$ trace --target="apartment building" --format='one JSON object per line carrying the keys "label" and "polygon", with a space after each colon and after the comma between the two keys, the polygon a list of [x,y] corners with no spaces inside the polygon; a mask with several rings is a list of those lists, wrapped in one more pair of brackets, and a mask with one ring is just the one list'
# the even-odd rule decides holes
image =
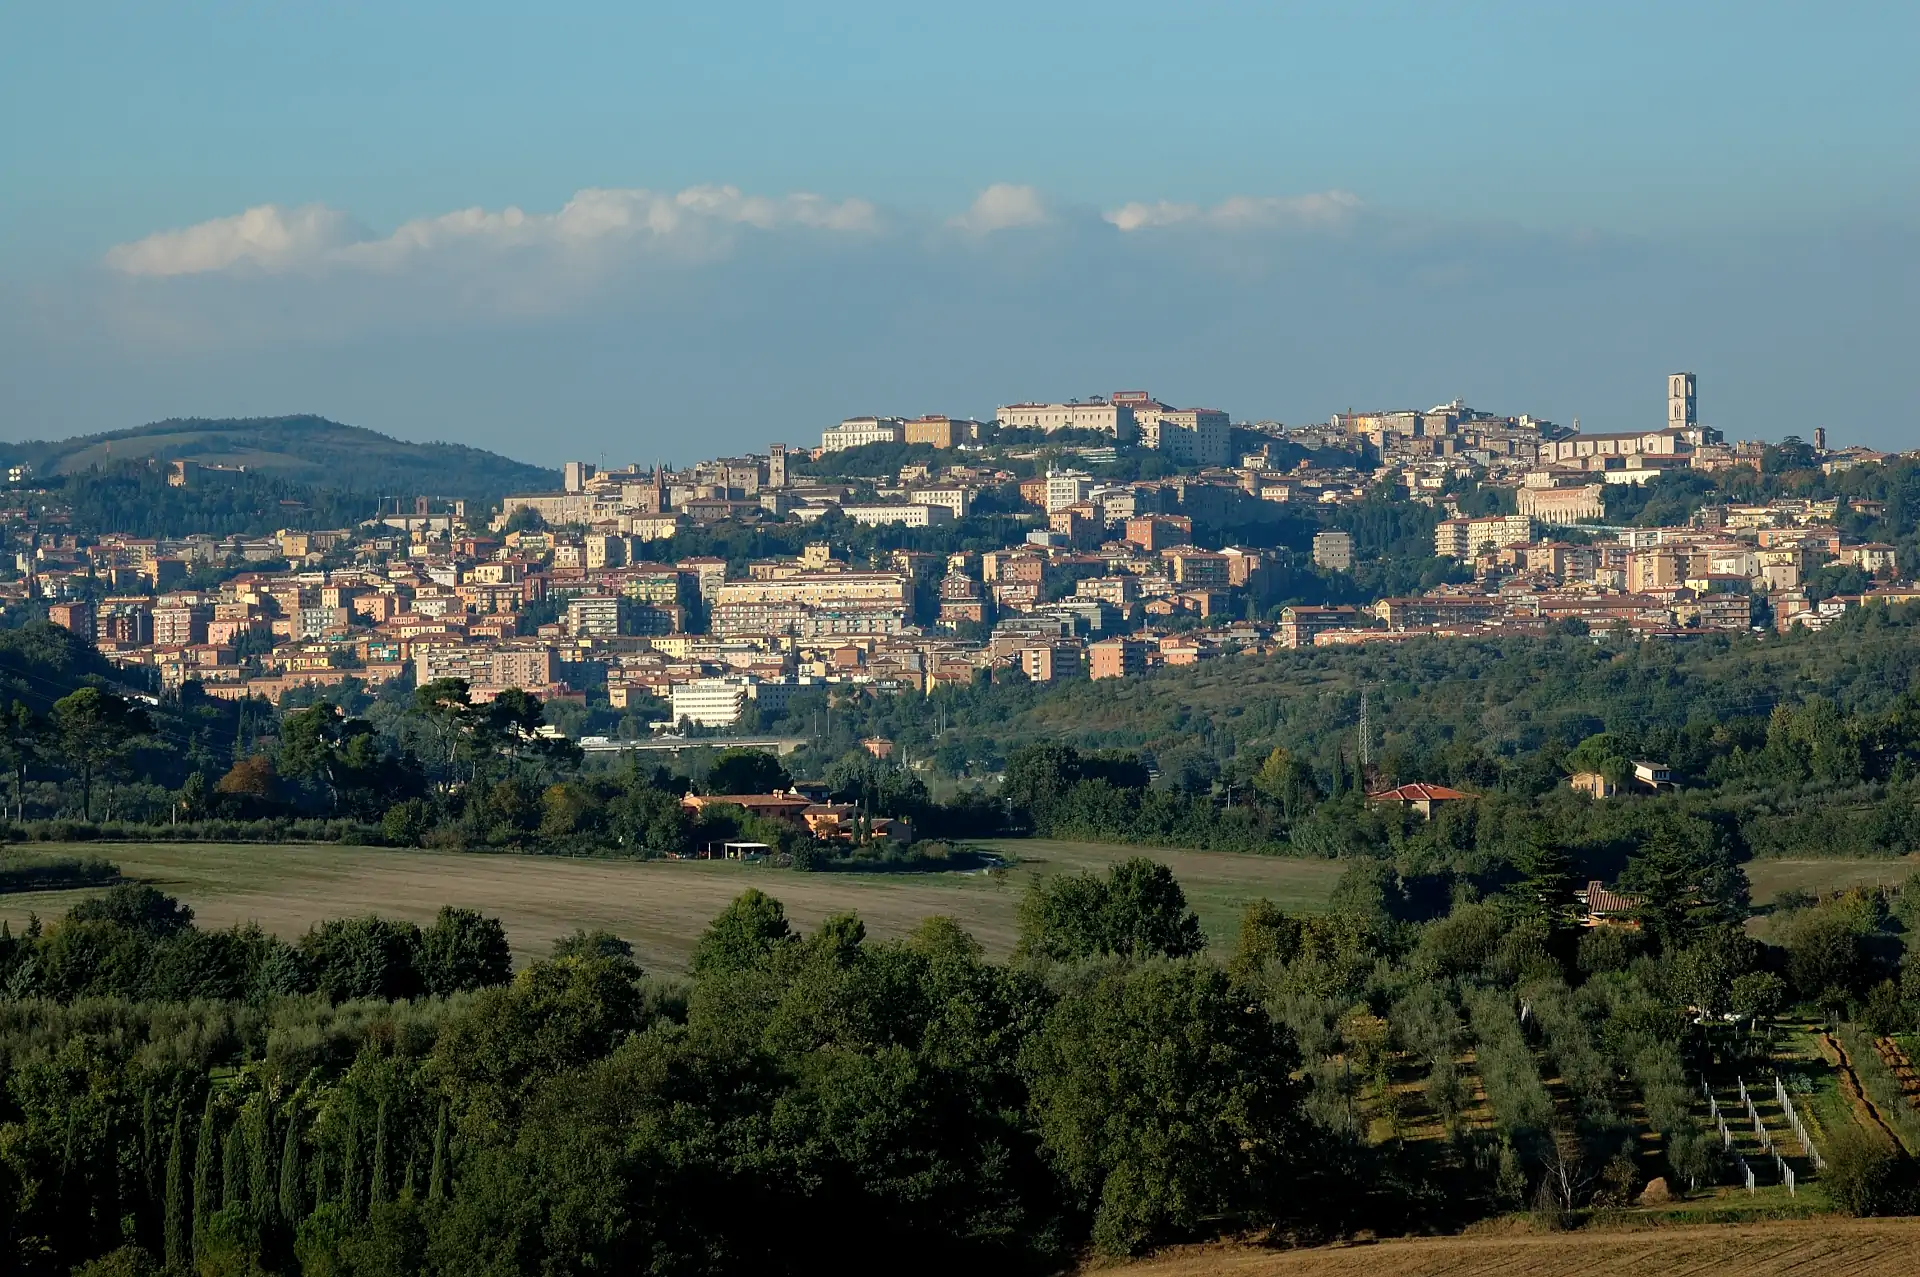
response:
{"label": "apartment building", "polygon": [[1278,635],[1282,646],[1288,648],[1314,647],[1318,635],[1329,630],[1351,628],[1356,622],[1358,612],[1351,606],[1327,607],[1291,606],[1283,609]]}
{"label": "apartment building", "polygon": [[1122,637],[1117,637],[1089,644],[1086,649],[1088,676],[1092,680],[1133,677],[1145,673],[1148,645],[1140,640]]}
{"label": "apartment building", "polygon": [[1312,545],[1313,562],[1318,566],[1328,571],[1350,571],[1353,563],[1353,538],[1349,532],[1338,530],[1328,530],[1316,533]]}
{"label": "apartment building", "polygon": [[1524,513],[1467,519],[1447,519],[1438,524],[1435,534],[1435,555],[1463,560],[1472,558],[1483,549],[1532,541],[1532,519]]}
{"label": "apartment building", "polygon": [[942,485],[913,488],[908,494],[909,501],[919,504],[944,507],[950,511],[955,519],[967,518],[971,510],[972,490],[964,485]]}

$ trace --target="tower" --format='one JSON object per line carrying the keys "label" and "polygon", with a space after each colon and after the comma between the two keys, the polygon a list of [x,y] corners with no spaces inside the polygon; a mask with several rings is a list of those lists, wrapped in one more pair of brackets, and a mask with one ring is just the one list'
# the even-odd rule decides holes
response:
{"label": "tower", "polygon": [[1692,372],[1669,374],[1667,381],[1667,392],[1668,402],[1666,428],[1672,430],[1691,429],[1697,425],[1696,379]]}
{"label": "tower", "polygon": [[1827,450],[1826,431],[1825,427],[1816,427],[1814,431],[1813,446],[1816,453],[1824,454]]}
{"label": "tower", "polygon": [[783,443],[770,443],[769,447],[768,468],[768,486],[775,489],[787,487],[787,446]]}
{"label": "tower", "polygon": [[1367,768],[1371,766],[1371,727],[1368,688],[1363,683],[1360,709],[1358,754],[1358,760],[1364,777]]}

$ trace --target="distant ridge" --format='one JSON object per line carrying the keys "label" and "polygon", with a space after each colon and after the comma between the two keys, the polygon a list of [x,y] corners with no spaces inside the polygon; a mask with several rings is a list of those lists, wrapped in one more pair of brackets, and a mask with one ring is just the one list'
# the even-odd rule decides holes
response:
{"label": "distant ridge", "polygon": [[237,467],[319,488],[401,496],[424,494],[487,498],[513,491],[548,490],[559,487],[560,473],[462,444],[409,442],[311,414],[247,419],[171,419],[129,429],[61,440],[0,443],[0,465],[30,464],[40,474],[69,473],[145,459],[196,461],[206,465]]}

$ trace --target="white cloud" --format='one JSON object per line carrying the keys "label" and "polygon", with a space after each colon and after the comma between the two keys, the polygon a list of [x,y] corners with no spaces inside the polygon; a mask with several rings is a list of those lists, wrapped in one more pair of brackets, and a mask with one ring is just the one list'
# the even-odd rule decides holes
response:
{"label": "white cloud", "polygon": [[127,274],[146,276],[177,276],[249,266],[272,270],[306,263],[352,243],[360,235],[349,215],[317,204],[288,209],[267,203],[236,215],[215,219],[181,229],[158,232],[136,241],[111,248],[104,259],[109,267]]}
{"label": "white cloud", "polygon": [[1333,226],[1347,222],[1364,207],[1358,196],[1339,190],[1287,197],[1233,196],[1208,209],[1192,203],[1160,201],[1153,203],[1133,202],[1103,214],[1105,220],[1124,232],[1193,224],[1221,230],[1270,230]]}
{"label": "white cloud", "polygon": [[576,255],[626,246],[701,259],[726,250],[736,232],[793,229],[839,233],[872,232],[880,227],[876,209],[864,200],[831,201],[817,195],[753,196],[730,186],[703,186],[672,193],[635,189],[584,189],[553,214],[528,213],[514,206],[495,212],[476,207],[409,221],[382,239],[359,233],[349,215],[316,204],[288,211],[270,204],[180,230],[161,232],[109,250],[104,260],[111,269],[134,275],[167,276],[217,272],[248,265],[272,269],[335,266],[384,271],[456,250],[543,248]]}
{"label": "white cloud", "polygon": [[986,188],[978,195],[966,212],[951,219],[949,224],[968,233],[982,235],[1002,230],[1043,224],[1049,220],[1049,214],[1037,190],[1032,186],[997,183]]}

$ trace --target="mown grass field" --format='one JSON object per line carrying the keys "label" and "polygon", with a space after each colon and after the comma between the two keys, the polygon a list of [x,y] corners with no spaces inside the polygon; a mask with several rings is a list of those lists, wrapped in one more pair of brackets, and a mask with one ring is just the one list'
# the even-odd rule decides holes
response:
{"label": "mown grass field", "polygon": [[[1231,939],[1242,906],[1263,895],[1294,911],[1323,908],[1341,868],[1329,862],[1015,839],[990,846],[1019,862],[996,874],[811,874],[726,862],[633,862],[504,855],[456,854],[314,845],[144,844],[35,845],[30,854],[100,855],[115,862],[127,876],[149,882],[189,903],[205,926],[253,922],[287,938],[297,937],[321,919],[370,913],[427,922],[443,903],[474,908],[503,919],[518,962],[545,954],[553,939],[578,927],[609,929],[632,942],[643,965],[653,970],[681,970],[701,929],[738,893],[754,886],[783,901],[795,922],[806,927],[835,912],[856,910],[876,938],[901,935],[934,913],[955,916],[997,957],[1010,952],[1016,939],[1016,907],[1028,883],[1040,875],[1102,868],[1129,855],[1146,854],[1173,867],[1215,943]],[[31,913],[56,918],[88,891],[0,894],[0,915],[18,929]]]}
{"label": "mown grass field", "polygon": [[1370,1244],[1282,1251],[1225,1247],[1192,1249],[1105,1271],[1116,1277],[1469,1277],[1480,1274],[1525,1274],[1529,1277],[1603,1277],[1608,1274],[1659,1274],[1663,1277],[1818,1275],[1825,1277],[1892,1277],[1920,1272],[1920,1219],[1862,1220],[1829,1218],[1717,1225],[1671,1225],[1623,1230],[1586,1229],[1568,1233],[1516,1233],[1393,1240]]}
{"label": "mown grass field", "polygon": [[1859,886],[1898,885],[1920,870],[1920,856],[1863,859],[1756,859],[1745,864],[1755,905],[1769,904],[1786,890],[1800,890],[1817,894]]}

